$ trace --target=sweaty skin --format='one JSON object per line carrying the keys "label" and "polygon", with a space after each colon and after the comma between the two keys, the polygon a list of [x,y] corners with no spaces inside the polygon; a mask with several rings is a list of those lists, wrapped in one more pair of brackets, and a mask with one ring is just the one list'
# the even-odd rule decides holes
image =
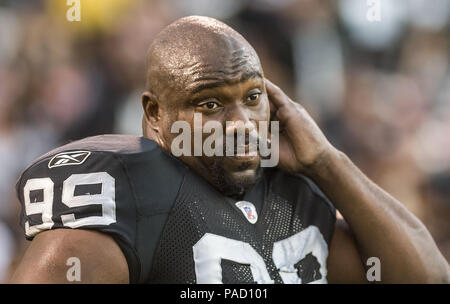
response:
{"label": "sweaty skin", "polygon": [[[170,134],[172,122],[183,119],[192,125],[194,113],[203,113],[203,123],[209,120],[250,122],[256,129],[258,121],[279,120],[281,129],[280,140],[280,168],[293,173],[301,173],[313,179],[341,213],[347,222],[338,219],[329,251],[327,280],[331,283],[367,283],[365,272],[365,261],[370,257],[378,257],[381,262],[381,283],[438,283],[449,282],[449,267],[423,224],[400,203],[368,179],[351,161],[347,156],[332,146],[303,107],[289,98],[282,90],[265,78],[257,54],[243,37],[226,25],[214,19],[194,16],[180,19],[167,27],[156,37],[148,53],[148,68],[146,90],[141,97],[144,109],[143,126],[144,136],[155,141],[163,148],[170,152],[171,143],[176,134]],[[66,283],[66,256],[79,256],[82,264],[97,265],[94,271],[85,271],[83,282],[111,283],[128,282],[127,264],[120,249],[111,237],[92,231],[60,229],[41,233],[34,239],[11,281],[27,283],[49,282]],[[252,159],[231,159],[216,157],[182,157],[183,161],[226,195],[238,195],[258,179],[259,157]],[[74,240],[80,240],[74,247]]]}

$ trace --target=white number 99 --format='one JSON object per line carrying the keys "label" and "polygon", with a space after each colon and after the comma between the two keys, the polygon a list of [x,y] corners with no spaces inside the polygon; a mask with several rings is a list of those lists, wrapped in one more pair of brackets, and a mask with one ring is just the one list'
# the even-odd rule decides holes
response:
{"label": "white number 99", "polygon": [[[72,228],[76,228],[88,225],[108,225],[116,222],[115,183],[115,179],[106,172],[96,172],[98,173],[76,174],[72,175],[64,181],[61,200],[63,204],[71,208],[98,204],[102,206],[102,216],[92,216],[76,219],[74,213],[61,215],[61,220],[64,226]],[[44,230],[51,229],[54,224],[53,220],[54,182],[49,178],[35,178],[27,181],[24,187],[24,198],[25,212],[27,216],[38,214],[42,214],[42,224],[30,226],[29,220],[25,222],[25,232],[27,236],[31,237]],[[89,185],[92,184],[101,184],[101,192],[98,194],[89,194],[74,196],[74,190],[77,185]],[[41,202],[31,202],[30,197],[31,191],[42,190],[43,197]]]}

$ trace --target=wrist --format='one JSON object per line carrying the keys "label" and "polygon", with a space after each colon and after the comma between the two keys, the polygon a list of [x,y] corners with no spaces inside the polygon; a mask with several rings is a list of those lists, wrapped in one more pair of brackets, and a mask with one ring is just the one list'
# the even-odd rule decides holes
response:
{"label": "wrist", "polygon": [[345,161],[346,157],[344,153],[337,149],[332,146],[330,149],[323,151],[315,161],[311,164],[305,168],[305,174],[314,180],[322,179],[330,176],[330,174],[334,168],[337,168],[339,164]]}

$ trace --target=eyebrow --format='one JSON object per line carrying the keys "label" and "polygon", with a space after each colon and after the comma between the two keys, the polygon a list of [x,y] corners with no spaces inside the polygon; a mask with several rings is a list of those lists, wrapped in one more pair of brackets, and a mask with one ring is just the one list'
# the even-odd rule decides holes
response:
{"label": "eyebrow", "polygon": [[239,79],[235,80],[226,80],[209,83],[201,84],[197,86],[192,90],[192,94],[195,94],[201,92],[202,90],[211,89],[223,86],[227,84],[232,83],[243,82],[253,78],[262,78],[261,72],[257,71],[251,71],[253,72],[244,73]]}

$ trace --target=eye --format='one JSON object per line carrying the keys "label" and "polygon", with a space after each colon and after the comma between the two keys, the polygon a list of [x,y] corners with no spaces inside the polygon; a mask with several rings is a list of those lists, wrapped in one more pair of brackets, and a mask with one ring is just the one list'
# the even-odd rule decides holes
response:
{"label": "eye", "polygon": [[220,105],[216,102],[212,101],[207,101],[209,102],[206,102],[200,105],[200,107],[202,107],[204,109],[210,110],[214,110],[218,108],[219,106]]}
{"label": "eye", "polygon": [[259,99],[259,97],[261,93],[254,93],[250,94],[247,98],[247,102],[252,103],[256,103]]}

